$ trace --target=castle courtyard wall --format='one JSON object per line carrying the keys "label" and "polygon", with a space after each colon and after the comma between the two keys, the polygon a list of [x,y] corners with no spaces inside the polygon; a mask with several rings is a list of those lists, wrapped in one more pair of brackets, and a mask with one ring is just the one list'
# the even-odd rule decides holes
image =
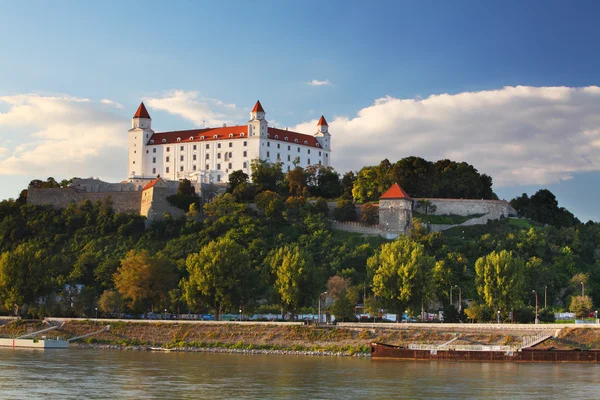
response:
{"label": "castle courtyard wall", "polygon": [[97,201],[103,201],[107,198],[110,198],[113,208],[116,212],[133,213],[139,214],[141,201],[142,192],[138,191],[132,192],[82,192],[69,188],[29,188],[28,191],[27,203],[35,205],[49,205],[58,208],[65,208],[72,203],[79,203],[88,200],[94,203]]}

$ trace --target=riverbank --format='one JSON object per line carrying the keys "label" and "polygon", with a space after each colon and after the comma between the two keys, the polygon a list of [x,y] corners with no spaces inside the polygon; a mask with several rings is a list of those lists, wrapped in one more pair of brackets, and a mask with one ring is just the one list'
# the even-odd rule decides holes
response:
{"label": "riverbank", "polygon": [[296,355],[319,356],[369,356],[371,341],[402,346],[412,344],[439,345],[452,341],[453,345],[518,346],[542,332],[555,338],[544,344],[564,348],[600,348],[600,329],[589,327],[559,327],[549,324],[544,326],[526,325],[461,324],[457,326],[442,324],[362,324],[317,327],[283,323],[162,321],[150,321],[51,319],[47,321],[29,320],[2,321],[0,327],[0,337],[16,337],[55,325],[61,327],[45,334],[52,338],[59,336],[64,339],[76,337],[100,330],[110,324],[110,330],[71,343],[71,347],[135,351],[159,351]]}

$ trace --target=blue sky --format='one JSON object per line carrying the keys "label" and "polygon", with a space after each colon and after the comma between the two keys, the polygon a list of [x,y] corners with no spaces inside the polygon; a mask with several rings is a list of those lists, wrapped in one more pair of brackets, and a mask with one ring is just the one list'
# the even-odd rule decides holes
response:
{"label": "blue sky", "polygon": [[[30,2],[0,3],[0,35],[3,39],[0,90],[0,171],[3,183],[0,198],[14,197],[32,179],[50,175],[60,178],[76,175],[97,176],[107,180],[124,179],[126,173],[124,141],[129,120],[141,100],[147,101],[156,131],[197,127],[203,119],[209,123],[243,123],[257,98],[264,104],[270,123],[306,131],[322,113],[331,121],[334,166],[341,170],[356,169],[387,157],[392,161],[410,155],[437,158],[464,159],[495,178],[497,194],[505,198],[546,187],[582,219],[600,220],[594,198],[599,195],[600,161],[595,141],[600,140],[600,95],[593,88],[599,84],[600,56],[596,50],[599,37],[597,26],[600,2],[508,1],[406,2],[310,1],[296,2],[256,1],[204,2]],[[80,151],[62,151],[65,145],[78,147]]]}

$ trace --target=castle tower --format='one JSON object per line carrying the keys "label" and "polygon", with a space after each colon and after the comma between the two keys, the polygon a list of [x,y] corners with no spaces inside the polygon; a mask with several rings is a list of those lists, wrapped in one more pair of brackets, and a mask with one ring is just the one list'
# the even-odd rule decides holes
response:
{"label": "castle tower", "polygon": [[134,115],[132,119],[132,129],[129,130],[128,135],[128,177],[144,177],[144,165],[145,147],[154,132],[151,128],[151,118],[143,102],[142,102]]}
{"label": "castle tower", "polygon": [[250,114],[250,120],[248,123],[248,136],[251,137],[255,136],[258,137],[266,137],[268,130],[268,123],[265,118],[266,113],[261,104],[258,100],[255,105]]}
{"label": "castle tower", "polygon": [[317,133],[314,135],[317,139],[321,147],[325,150],[330,150],[331,142],[331,136],[328,131],[328,124],[323,116],[321,116],[317,124]]}
{"label": "castle tower", "polygon": [[413,199],[395,182],[379,199],[379,224],[384,233],[384,237],[389,238],[394,238],[401,234],[407,234],[412,223]]}

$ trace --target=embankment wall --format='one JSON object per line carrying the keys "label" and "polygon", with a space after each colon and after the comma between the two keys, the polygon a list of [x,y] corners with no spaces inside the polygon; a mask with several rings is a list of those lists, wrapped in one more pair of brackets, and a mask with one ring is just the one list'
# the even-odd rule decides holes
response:
{"label": "embankment wall", "polygon": [[27,203],[37,205],[50,205],[56,208],[65,208],[72,203],[79,203],[89,199],[93,204],[97,201],[102,201],[110,197],[113,207],[116,212],[134,213],[139,214],[141,201],[142,191],[130,192],[82,192],[69,188],[28,188]]}

